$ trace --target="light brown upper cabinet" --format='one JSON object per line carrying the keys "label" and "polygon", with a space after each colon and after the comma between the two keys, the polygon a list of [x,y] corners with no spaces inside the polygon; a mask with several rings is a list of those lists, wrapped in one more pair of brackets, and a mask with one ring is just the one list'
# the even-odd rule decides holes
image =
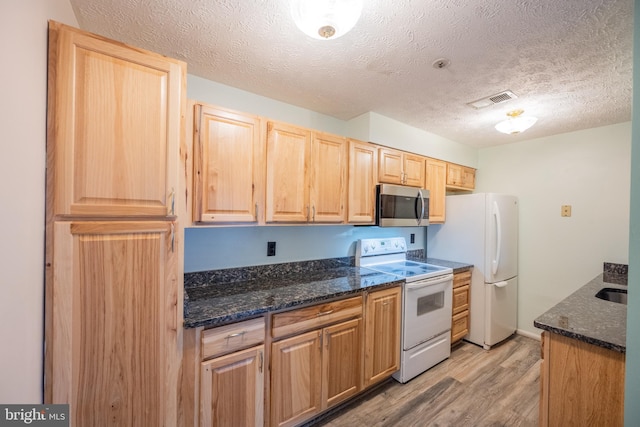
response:
{"label": "light brown upper cabinet", "polygon": [[421,188],[424,184],[425,180],[425,158],[421,156],[410,153],[388,148],[380,147],[378,155],[379,162],[378,171],[378,181],[382,183],[388,183],[412,186]]}
{"label": "light brown upper cabinet", "polygon": [[426,179],[424,188],[428,189],[430,193],[429,202],[429,222],[433,224],[445,222],[445,209],[446,187],[447,163],[443,161],[430,158],[426,159]]}
{"label": "light brown upper cabinet", "polygon": [[371,144],[349,139],[349,150],[348,187],[348,223],[371,224],[375,222],[375,190],[377,179],[377,168],[378,164],[377,159],[378,150],[376,146]]}
{"label": "light brown upper cabinet", "polygon": [[53,214],[78,217],[153,216],[174,215],[174,198],[177,190],[181,124],[185,99],[186,66],[182,62],[119,43],[52,22],[51,26],[66,29],[56,32],[55,39],[50,39],[50,47],[48,130],[49,154],[56,171],[48,176],[56,190],[49,193],[47,203],[51,206]]}
{"label": "light brown upper cabinet", "polygon": [[259,222],[259,215],[264,216],[264,145],[261,132],[261,119],[257,116],[196,103],[194,115],[195,119],[194,148],[194,221],[212,223],[242,222],[246,223]]}
{"label": "light brown upper cabinet", "polygon": [[447,176],[446,183],[447,189],[454,190],[465,190],[470,191],[475,188],[475,169],[457,164],[449,163],[447,165]]}
{"label": "light brown upper cabinet", "polygon": [[348,159],[347,142],[345,138],[325,133],[312,132],[312,150],[311,169],[312,173],[310,199],[311,213],[310,222],[341,223],[345,221],[347,186],[347,177]]}
{"label": "light brown upper cabinet", "polygon": [[310,160],[311,142],[311,134],[309,130],[282,123],[270,121],[267,125],[266,170],[266,222],[307,222],[309,217],[309,176],[308,172]]}
{"label": "light brown upper cabinet", "polygon": [[266,187],[266,222],[311,222],[342,223],[345,219],[347,157],[346,138],[339,137],[269,120],[267,124]]}

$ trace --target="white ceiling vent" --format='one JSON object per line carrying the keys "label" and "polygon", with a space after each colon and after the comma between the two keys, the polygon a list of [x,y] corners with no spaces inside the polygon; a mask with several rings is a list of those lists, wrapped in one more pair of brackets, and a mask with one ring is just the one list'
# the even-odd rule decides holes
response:
{"label": "white ceiling vent", "polygon": [[512,91],[508,90],[468,103],[466,104],[476,109],[480,109],[496,104],[508,101],[517,97]]}

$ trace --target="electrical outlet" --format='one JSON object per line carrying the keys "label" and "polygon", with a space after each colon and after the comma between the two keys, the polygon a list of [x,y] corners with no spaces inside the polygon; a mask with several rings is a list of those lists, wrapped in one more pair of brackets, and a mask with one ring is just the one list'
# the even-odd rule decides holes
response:
{"label": "electrical outlet", "polygon": [[410,235],[410,243],[413,244],[415,243],[415,235],[416,234],[412,233]]}
{"label": "electrical outlet", "polygon": [[564,217],[571,217],[571,205],[562,205],[561,208],[561,216]]}
{"label": "electrical outlet", "polygon": [[276,242],[268,242],[267,245],[267,256],[275,256],[276,254]]}

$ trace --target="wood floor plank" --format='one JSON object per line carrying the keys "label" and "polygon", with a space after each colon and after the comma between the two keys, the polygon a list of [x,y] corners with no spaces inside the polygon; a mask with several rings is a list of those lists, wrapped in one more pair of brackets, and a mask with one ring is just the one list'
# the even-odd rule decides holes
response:
{"label": "wood floor plank", "polygon": [[453,349],[451,357],[405,384],[391,381],[380,386],[374,392],[354,400],[322,419],[306,425],[334,427],[390,427],[403,426],[436,427],[460,426],[489,427],[511,426],[534,427],[538,424],[540,358],[539,341],[516,335],[488,351],[476,345],[464,342]]}

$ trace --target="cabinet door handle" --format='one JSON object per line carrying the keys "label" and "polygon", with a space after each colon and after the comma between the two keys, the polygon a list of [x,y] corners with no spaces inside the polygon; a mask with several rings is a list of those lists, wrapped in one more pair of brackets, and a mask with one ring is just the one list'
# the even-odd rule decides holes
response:
{"label": "cabinet door handle", "polygon": [[335,310],[329,310],[327,311],[319,312],[317,315],[317,317],[325,316],[330,314]]}
{"label": "cabinet door handle", "polygon": [[246,331],[242,331],[242,332],[235,333],[227,335],[226,338],[227,340],[230,339],[242,336],[246,333]]}
{"label": "cabinet door handle", "polygon": [[169,213],[171,216],[175,215],[175,191],[173,187],[169,196],[170,202],[170,206]]}
{"label": "cabinet door handle", "polygon": [[171,226],[171,252],[174,253],[175,251],[175,225],[172,221]]}
{"label": "cabinet door handle", "polygon": [[259,351],[259,372],[262,373],[263,371],[263,352],[261,351]]}
{"label": "cabinet door handle", "polygon": [[315,204],[312,208],[312,222],[315,222],[315,215],[316,211],[315,208]]}

